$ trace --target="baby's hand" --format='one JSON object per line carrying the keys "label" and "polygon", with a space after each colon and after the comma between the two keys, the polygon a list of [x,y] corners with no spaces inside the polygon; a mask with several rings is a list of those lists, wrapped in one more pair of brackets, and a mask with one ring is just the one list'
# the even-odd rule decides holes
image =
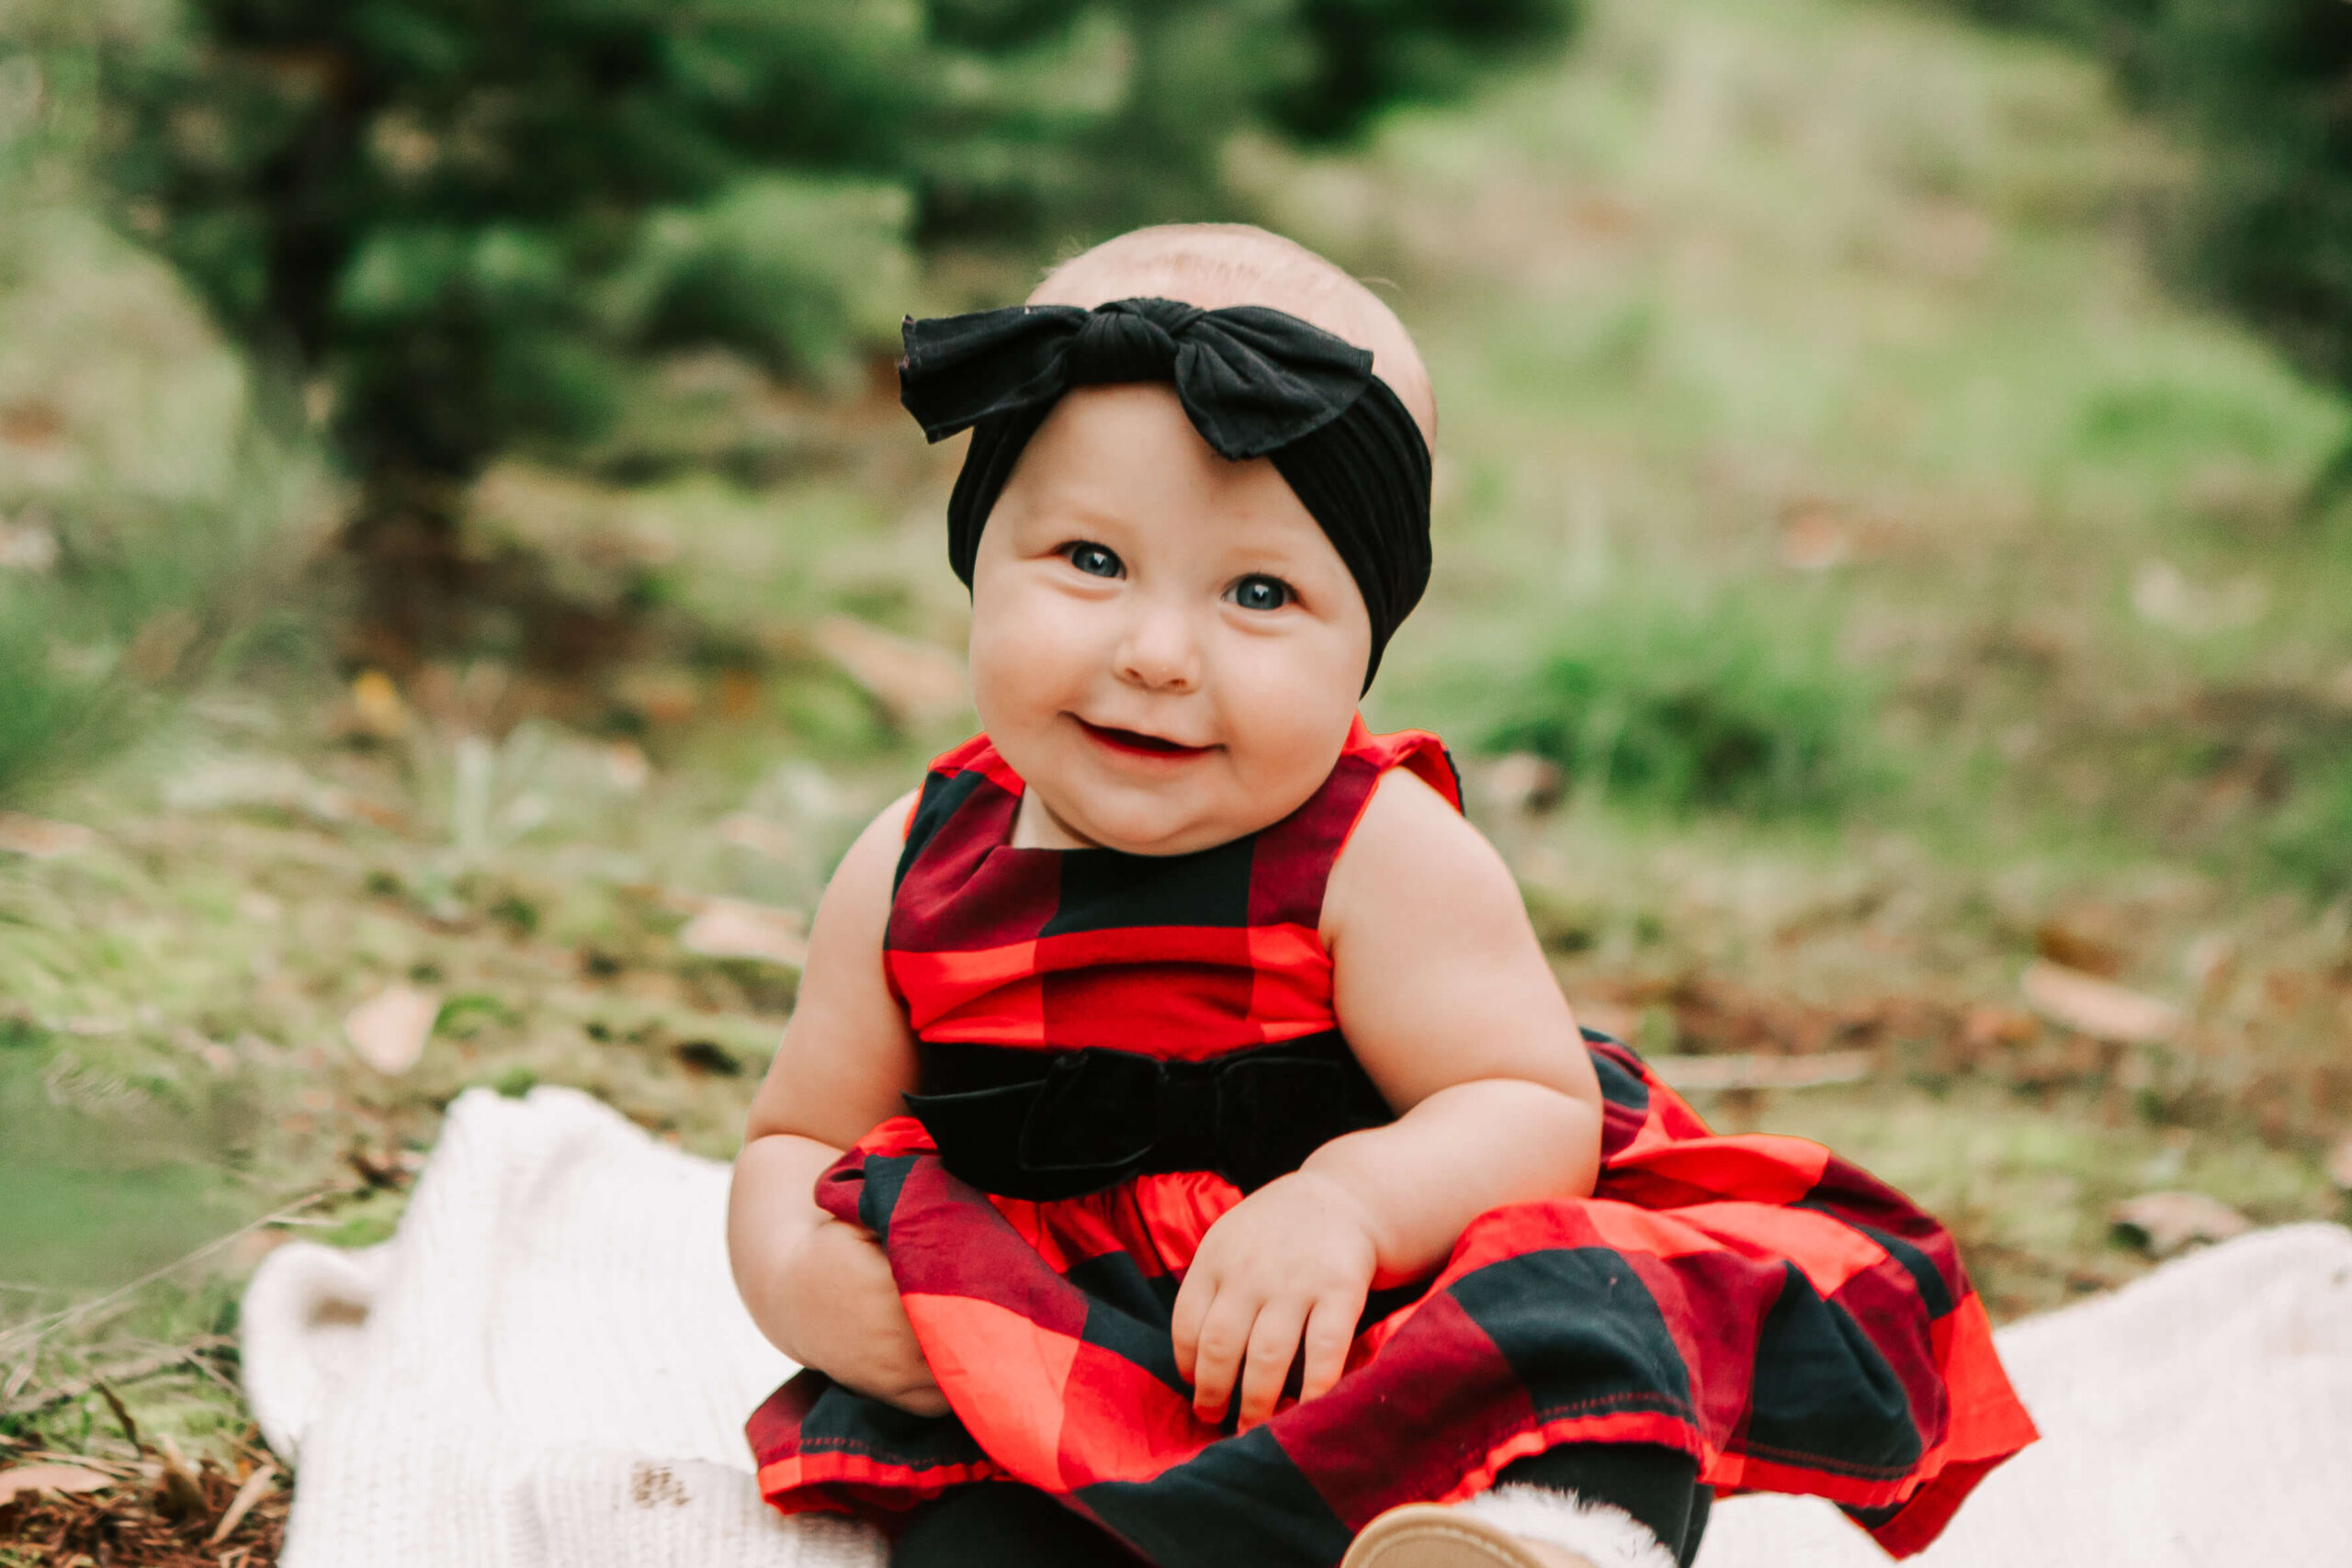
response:
{"label": "baby's hand", "polygon": [[1377,1253],[1369,1216],[1355,1195],[1329,1177],[1301,1169],[1279,1179],[1251,1194],[1216,1222],[1205,1234],[1174,1303],[1171,1331],[1178,1371],[1193,1384],[1195,1414],[1205,1422],[1221,1421],[1239,1379],[1238,1427],[1245,1431],[1272,1416],[1296,1354],[1304,1348],[1301,1400],[1316,1398],[1338,1382],[1375,1271]]}
{"label": "baby's hand", "polygon": [[854,1391],[919,1416],[940,1416],[949,1410],[916,1340],[880,1244],[861,1227],[828,1219],[811,1231],[792,1260],[792,1294],[797,1324],[791,1348],[800,1360]]}

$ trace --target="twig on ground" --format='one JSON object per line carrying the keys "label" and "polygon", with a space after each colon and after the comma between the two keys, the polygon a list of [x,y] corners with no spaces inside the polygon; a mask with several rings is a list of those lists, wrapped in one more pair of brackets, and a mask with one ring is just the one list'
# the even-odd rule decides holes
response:
{"label": "twig on ground", "polygon": [[94,1378],[89,1381],[92,1387],[106,1403],[131,1446],[143,1455],[147,1450],[136,1423],[120,1398],[105,1381]]}
{"label": "twig on ground", "polygon": [[210,1353],[230,1342],[219,1336],[209,1336],[185,1346],[163,1348],[144,1358],[108,1368],[103,1377],[95,1375],[40,1391],[29,1398],[0,1406],[0,1416],[33,1416],[96,1391],[114,1404],[107,1385],[133,1382],[187,1364],[212,1377],[232,1393],[236,1392],[207,1361]]}

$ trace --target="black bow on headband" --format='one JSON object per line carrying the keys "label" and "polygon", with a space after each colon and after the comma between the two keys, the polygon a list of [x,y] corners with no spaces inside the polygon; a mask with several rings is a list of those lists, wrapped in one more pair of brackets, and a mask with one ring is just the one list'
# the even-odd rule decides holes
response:
{"label": "black bow on headband", "polygon": [[1250,305],[1210,310],[1159,298],[1117,300],[1091,310],[1070,306],[1025,306],[906,322],[901,400],[934,442],[991,415],[1055,400],[1073,385],[1171,380],[1186,412],[1204,440],[1222,457],[1237,460],[1263,456],[1312,432],[1345,412],[1372,380],[1373,354],[1282,311]]}
{"label": "black bow on headband", "polygon": [[951,565],[968,586],[980,532],[1022,450],[1059,398],[1074,386],[1150,380],[1170,381],[1188,417],[1213,450],[1229,460],[1268,457],[1334,544],[1365,600],[1374,632],[1366,687],[1390,635],[1420,597],[1429,575],[1430,455],[1418,427],[1391,389],[1372,373],[1373,353],[1278,310],[1252,305],[1207,310],[1164,299],[1137,297],[1087,309],[1056,305],[1016,307],[904,322],[900,400],[934,443],[969,426],[975,433],[949,504]]}

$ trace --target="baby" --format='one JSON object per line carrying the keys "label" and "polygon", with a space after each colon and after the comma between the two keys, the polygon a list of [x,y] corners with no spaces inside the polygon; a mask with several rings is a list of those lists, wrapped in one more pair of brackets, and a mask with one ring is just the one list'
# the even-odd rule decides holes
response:
{"label": "baby", "polygon": [[951,563],[972,590],[971,686],[984,733],[943,757],[849,849],[818,910],[799,1001],[752,1111],[729,1219],[735,1277],[752,1318],[804,1371],[751,1418],[763,1495],[783,1510],[851,1509],[886,1526],[897,1564],[1378,1567],[1690,1562],[1713,1495],[1758,1488],[1826,1495],[1898,1554],[1929,1541],[1981,1474],[2031,1438],[1947,1234],[1896,1194],[1809,1143],[1714,1135],[1623,1045],[1577,1029],[1505,865],[1461,815],[1453,770],[1434,736],[1369,734],[1356,713],[1385,643],[1427,582],[1431,390],[1409,336],[1384,304],[1330,263],[1261,230],[1209,224],[1130,232],[1057,267],[1023,308],[908,323],[902,395],[931,437],[974,430],[949,509]]}

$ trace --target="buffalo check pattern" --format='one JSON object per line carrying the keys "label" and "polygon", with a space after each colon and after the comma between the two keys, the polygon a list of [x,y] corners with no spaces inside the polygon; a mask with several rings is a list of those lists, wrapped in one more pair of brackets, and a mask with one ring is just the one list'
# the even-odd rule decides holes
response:
{"label": "buffalo check pattern", "polygon": [[[747,1423],[763,1495],[781,1510],[849,1510],[885,1523],[950,1487],[993,1479],[1041,1487],[1165,1568],[1318,1568],[1337,1562],[1355,1531],[1388,1506],[1473,1495],[1512,1461],[1566,1442],[1652,1442],[1692,1453],[1716,1492],[1783,1491],[1828,1497],[1896,1556],[1928,1545],[1981,1477],[2036,1435],[1994,1354],[1988,1322],[1946,1231],[1893,1190],[1809,1141],[1766,1135],[1717,1136],[1622,1043],[1587,1034],[1605,1100],[1602,1171],[1594,1195],[1500,1208],[1476,1218],[1432,1279],[1374,1294],[1338,1386],[1244,1434],[1197,1420],[1169,1343],[1170,1308],[1201,1236],[1241,1194],[1210,1171],[1148,1173],[1079,1197],[1035,1202],[981,1192],[948,1173],[919,1121],[888,1120],[820,1179],[820,1204],[882,1238],[912,1326],[953,1415],[915,1417],[804,1371],[772,1395]],[[1383,773],[1407,766],[1459,807],[1458,781],[1437,739],[1419,731],[1374,737],[1358,722],[1329,780],[1291,817],[1245,840],[1177,858],[1016,849],[1008,841],[1023,784],[981,737],[936,761],[911,815],[885,945],[888,974],[920,1040],[1060,1051],[1097,1046],[1189,1061],[1332,1031],[1331,964],[1317,934],[1325,880]]]}

